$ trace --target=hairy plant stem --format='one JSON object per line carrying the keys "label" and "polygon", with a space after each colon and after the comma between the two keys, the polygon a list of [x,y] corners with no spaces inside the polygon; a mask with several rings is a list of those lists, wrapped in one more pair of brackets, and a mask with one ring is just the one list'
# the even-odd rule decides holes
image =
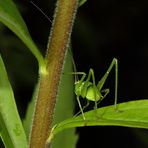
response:
{"label": "hairy plant stem", "polygon": [[52,120],[53,120],[54,109],[56,101],[57,93],[61,75],[62,73],[62,69],[64,62],[65,55],[69,44],[72,28],[76,12],[78,5],[78,0],[58,0],[56,6],[52,28],[50,33],[49,42],[47,50],[46,61],[46,65],[47,73],[43,74],[40,75],[39,84],[38,96],[37,97],[32,128],[30,139],[29,147],[32,148],[44,148],[46,144],[46,141],[50,133],[51,129]]}

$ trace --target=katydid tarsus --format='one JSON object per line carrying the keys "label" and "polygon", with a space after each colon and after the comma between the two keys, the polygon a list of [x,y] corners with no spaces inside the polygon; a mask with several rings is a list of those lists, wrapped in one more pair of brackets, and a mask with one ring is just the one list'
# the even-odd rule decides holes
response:
{"label": "katydid tarsus", "polygon": [[[95,112],[97,109],[97,105],[106,97],[109,92],[109,89],[102,89],[104,84],[105,83],[108,76],[111,70],[115,67],[115,97],[114,102],[115,110],[117,110],[117,97],[118,79],[118,60],[115,58],[114,57],[108,69],[104,75],[98,83],[96,85],[95,79],[94,72],[92,68],[90,68],[88,75],[86,73],[82,72],[77,72],[76,69],[75,63],[73,59],[72,57],[72,59],[73,63],[75,72],[69,73],[75,75],[75,92],[77,100],[80,110],[80,111],[82,114],[83,119],[86,120],[86,118],[83,111],[88,105],[88,104],[85,106],[83,108],[80,102],[80,97],[83,98],[88,99],[86,100],[95,102],[95,107],[94,105]],[[50,18],[32,1],[30,1],[46,18],[51,22]],[[87,0],[79,0],[79,4],[81,5]],[[78,76],[78,75],[82,75],[81,79],[79,81]]]}

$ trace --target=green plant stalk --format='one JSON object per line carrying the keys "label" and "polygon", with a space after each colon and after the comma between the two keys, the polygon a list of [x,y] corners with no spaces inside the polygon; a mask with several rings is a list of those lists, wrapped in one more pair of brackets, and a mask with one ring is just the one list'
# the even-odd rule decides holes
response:
{"label": "green plant stalk", "polygon": [[46,66],[47,72],[43,74],[44,73],[41,73],[39,82],[40,86],[39,87],[34,116],[32,127],[32,131],[31,131],[29,147],[32,148],[40,148],[45,147],[47,138],[50,134],[51,130],[51,126],[53,118],[54,110],[55,105],[57,96],[58,88],[62,72],[62,70],[67,49],[69,45],[70,38],[73,24],[77,8],[78,8],[78,0],[58,0],[56,6],[53,23],[49,39],[49,43],[47,51],[46,60],[47,64]]}

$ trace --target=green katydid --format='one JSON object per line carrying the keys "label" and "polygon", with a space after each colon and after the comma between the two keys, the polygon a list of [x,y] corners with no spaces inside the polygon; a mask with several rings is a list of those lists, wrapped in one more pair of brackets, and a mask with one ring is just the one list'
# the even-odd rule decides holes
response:
{"label": "green katydid", "polygon": [[[115,110],[117,110],[117,97],[118,79],[118,60],[115,58],[114,58],[111,63],[108,69],[104,75],[101,79],[96,85],[94,73],[93,69],[90,69],[88,75],[85,74],[87,73],[81,72],[74,72],[71,74],[78,75],[82,75],[81,79],[79,80],[78,81],[78,77],[74,77],[76,78],[75,87],[75,92],[77,99],[80,110],[80,111],[82,114],[83,119],[86,120],[86,118],[84,114],[83,109],[81,105],[79,97],[85,98],[89,101],[91,101],[95,102],[95,111],[97,108],[97,104],[101,102],[106,96],[109,92],[109,89],[103,89],[102,91],[102,88],[110,72],[115,65],[115,99],[114,103],[115,107]],[[76,69],[75,67],[74,65],[74,69]],[[92,82],[90,81],[91,79],[92,81]],[[103,93],[104,95],[101,94]]]}

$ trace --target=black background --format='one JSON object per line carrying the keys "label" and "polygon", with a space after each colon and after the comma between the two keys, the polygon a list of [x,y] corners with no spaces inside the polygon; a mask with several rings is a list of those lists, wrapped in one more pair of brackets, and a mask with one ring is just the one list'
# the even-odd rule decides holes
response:
{"label": "black background", "polygon": [[[128,1],[122,0],[118,1],[112,0],[88,0],[89,1],[79,9],[73,31],[72,37],[72,41],[74,57],[78,72],[80,71],[88,72],[89,68],[93,68],[95,73],[96,80],[98,81],[105,72],[110,64],[113,58],[116,57],[119,63],[119,74],[118,101],[122,102],[131,100],[146,99],[148,95],[148,28],[147,30],[148,25],[147,21],[148,17],[148,0],[138,0]],[[37,64],[35,60],[29,52],[25,50],[25,45],[20,45],[19,41],[16,41],[18,47],[14,46],[15,50],[11,51],[8,43],[6,47],[4,41],[1,45],[1,49],[4,47],[9,50],[1,50],[3,58],[6,63],[18,103],[18,107],[22,117],[24,116],[26,107],[32,92],[33,87],[37,80]],[[80,136],[77,146],[79,148],[92,148],[115,147],[126,148],[130,147],[139,148],[144,148],[148,147],[148,134],[147,130],[121,127],[84,127],[76,129]],[[27,1],[23,0],[14,0],[19,8],[34,40],[41,49],[42,53],[45,54],[47,41],[51,24],[38,10]],[[104,87],[110,88],[111,92],[100,105],[101,106],[112,104],[114,100],[112,99],[114,94],[114,71],[108,79]],[[51,21],[54,8],[54,0],[50,0],[50,2],[44,0],[40,1],[34,0],[34,2],[50,17]],[[15,38],[9,30],[5,30],[4,33],[7,37],[11,36]],[[27,64],[32,64],[32,66],[29,70]],[[30,72],[26,74],[23,74],[26,70]],[[19,63],[15,60],[16,58],[21,61]],[[22,70],[17,71],[20,67]],[[23,105],[25,108],[19,107]],[[21,46],[22,50],[18,49]],[[13,43],[10,44],[11,48]],[[26,62],[26,56],[28,57]],[[25,54],[25,56],[20,56]]]}

